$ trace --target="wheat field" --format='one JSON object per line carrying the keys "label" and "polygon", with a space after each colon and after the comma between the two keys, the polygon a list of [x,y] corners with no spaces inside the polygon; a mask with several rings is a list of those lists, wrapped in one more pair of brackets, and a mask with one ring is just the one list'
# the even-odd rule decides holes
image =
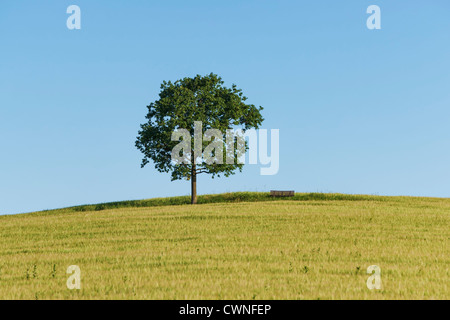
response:
{"label": "wheat field", "polygon": [[[449,245],[450,199],[362,196],[350,198],[326,196],[301,199],[273,201],[239,201],[190,205],[173,205],[146,207],[128,207],[97,210],[59,210],[7,216],[0,216],[0,299],[449,299]],[[66,271],[70,265],[78,265],[81,271],[81,290],[68,290],[66,283],[69,275]],[[370,265],[380,266],[382,286],[380,290],[369,290],[366,284],[369,275],[366,271]]]}

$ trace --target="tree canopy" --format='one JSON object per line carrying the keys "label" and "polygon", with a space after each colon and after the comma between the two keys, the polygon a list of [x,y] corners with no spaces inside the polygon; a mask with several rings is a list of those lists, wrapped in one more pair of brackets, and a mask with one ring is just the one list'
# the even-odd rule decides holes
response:
{"label": "tree canopy", "polygon": [[[217,75],[212,73],[205,76],[198,75],[193,78],[188,77],[172,82],[163,81],[160,88],[159,99],[148,105],[147,122],[141,125],[136,142],[136,146],[144,155],[141,165],[142,168],[152,161],[159,172],[171,173],[172,181],[182,179],[191,180],[192,203],[196,203],[196,176],[202,173],[211,174],[213,178],[221,175],[228,176],[234,174],[237,170],[242,171],[243,164],[236,161],[232,163],[208,162],[203,159],[199,153],[195,159],[194,144],[194,122],[201,122],[201,136],[208,133],[208,129],[218,129],[222,134],[221,138],[216,135],[210,140],[223,144],[222,155],[213,154],[217,157],[226,156],[226,129],[238,129],[245,131],[252,128],[257,129],[264,120],[260,112],[263,108],[250,104],[246,104],[247,97],[234,84],[229,88],[224,86],[224,81]],[[181,129],[185,129],[189,132],[191,139],[190,144],[192,148],[188,154],[191,160],[184,163],[175,163],[172,158],[172,151],[179,141],[172,141],[173,133]],[[208,152],[217,153],[217,149],[211,150],[207,146],[212,142],[202,139],[201,153]]]}

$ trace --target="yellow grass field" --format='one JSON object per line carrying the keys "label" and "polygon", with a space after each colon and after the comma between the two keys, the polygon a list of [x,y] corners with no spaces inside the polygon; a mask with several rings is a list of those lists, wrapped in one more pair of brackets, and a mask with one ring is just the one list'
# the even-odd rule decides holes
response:
{"label": "yellow grass field", "polygon": [[[450,199],[361,196],[352,200],[285,200],[277,201],[218,203],[145,207],[131,207],[97,211],[74,211],[60,210],[8,216],[0,216],[0,299],[450,299],[449,277]],[[366,283],[369,276],[366,271],[371,264],[381,267],[382,290],[368,290]],[[69,290],[65,284],[69,276],[66,271],[71,264],[81,268],[81,290]]]}

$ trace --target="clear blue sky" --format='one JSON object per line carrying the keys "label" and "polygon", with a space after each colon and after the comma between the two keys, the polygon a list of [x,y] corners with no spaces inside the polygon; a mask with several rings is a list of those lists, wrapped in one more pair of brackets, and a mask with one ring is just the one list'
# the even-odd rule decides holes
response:
{"label": "clear blue sky", "polygon": [[[259,176],[259,166],[248,165],[242,173],[229,178],[212,179],[208,176],[200,176],[198,184],[199,194],[242,190],[265,191],[272,189],[292,189],[299,192],[327,192],[448,197],[450,192],[450,2],[446,0],[420,1],[393,0],[251,1],[92,1],[82,0],[24,1],[2,0],[0,4],[0,215],[90,203],[190,194],[190,185],[187,181],[170,182],[170,175],[158,173],[152,166],[140,169],[141,155],[134,145],[140,123],[145,121],[146,105],[158,98],[159,86],[162,81],[213,72],[221,75],[228,86],[235,82],[244,92],[250,102],[264,107],[265,128],[280,128],[280,170],[276,176]],[[373,3],[381,7],[382,30],[366,29],[366,8]],[[71,3],[81,7],[81,30],[68,30],[66,9]]]}

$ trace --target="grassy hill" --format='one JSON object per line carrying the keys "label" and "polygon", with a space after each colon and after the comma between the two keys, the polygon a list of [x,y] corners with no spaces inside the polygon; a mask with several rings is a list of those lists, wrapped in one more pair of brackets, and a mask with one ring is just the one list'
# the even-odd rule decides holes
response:
{"label": "grassy hill", "polygon": [[[0,217],[0,299],[360,299],[450,299],[449,282],[450,199],[326,194],[300,194],[288,199],[273,199],[266,193],[234,193],[229,194],[200,196],[196,206],[187,205],[190,197],[180,197],[88,205],[33,213]],[[67,277],[66,270],[69,265],[78,265],[81,270],[82,290],[69,290],[66,286]],[[366,287],[367,275],[366,270],[371,264],[381,267],[382,290],[371,290]]]}

